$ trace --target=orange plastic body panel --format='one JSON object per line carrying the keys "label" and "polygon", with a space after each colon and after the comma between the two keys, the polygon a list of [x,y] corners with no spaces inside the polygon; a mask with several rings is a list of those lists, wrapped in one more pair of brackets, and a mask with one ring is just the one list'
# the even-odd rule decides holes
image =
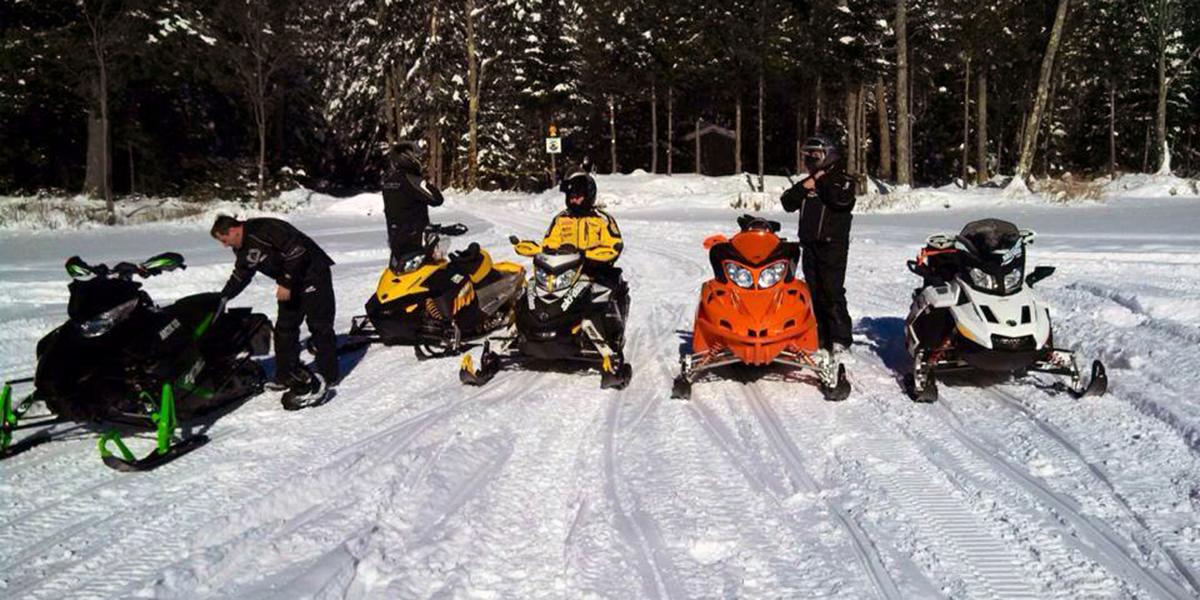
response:
{"label": "orange plastic body panel", "polygon": [[[693,352],[702,353],[711,350],[727,349],[748,365],[768,365],[783,351],[811,353],[818,349],[817,329],[807,285],[802,279],[779,283],[765,290],[742,288],[731,282],[722,283],[714,279],[703,284],[693,332]],[[753,231],[738,234],[731,242],[741,255],[759,262],[773,251],[780,239],[767,232]],[[755,280],[762,269],[742,265],[752,270]]]}

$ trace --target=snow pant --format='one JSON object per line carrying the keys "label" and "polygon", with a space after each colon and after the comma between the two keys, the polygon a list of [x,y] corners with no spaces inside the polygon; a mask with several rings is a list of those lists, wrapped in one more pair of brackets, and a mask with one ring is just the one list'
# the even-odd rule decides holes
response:
{"label": "snow pant", "polygon": [[817,324],[819,342],[822,348],[829,349],[836,343],[850,347],[852,340],[852,322],[848,313],[844,285],[848,254],[848,240],[832,240],[803,243],[802,270],[811,294],[814,314]]}
{"label": "snow pant", "polygon": [[330,384],[337,383],[340,374],[337,357],[336,340],[333,327],[335,316],[335,299],[329,266],[313,266],[301,284],[296,285],[289,300],[278,304],[278,314],[274,330],[274,339],[276,351],[276,381],[285,381],[299,366],[300,343],[300,324],[306,320],[315,351],[317,371]]}

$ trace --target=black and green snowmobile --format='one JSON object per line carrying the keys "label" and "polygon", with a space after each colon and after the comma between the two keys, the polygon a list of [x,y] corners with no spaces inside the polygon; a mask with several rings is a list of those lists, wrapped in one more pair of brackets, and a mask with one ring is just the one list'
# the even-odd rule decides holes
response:
{"label": "black and green snowmobile", "polygon": [[[0,449],[6,456],[16,454],[46,439],[33,436],[12,445],[13,432],[33,403],[43,402],[55,419],[111,427],[98,442],[104,464],[119,470],[144,470],[164,464],[208,441],[202,434],[178,440],[176,430],[179,423],[191,421],[261,392],[266,379],[262,367],[251,358],[269,353],[272,328],[268,318],[247,308],[226,309],[219,293],[205,293],[185,297],[168,306],[158,307],[133,277],[145,278],[185,267],[181,254],[163,253],[137,265],[123,261],[110,269],[105,264],[91,265],[74,256],[65,265],[73,280],[69,285],[68,321],[42,338],[37,345],[37,369],[33,378],[9,383],[33,383],[34,391],[14,405],[11,386],[6,384],[0,394],[3,412]],[[137,460],[122,441],[120,431],[157,430],[157,449],[145,458]]]}

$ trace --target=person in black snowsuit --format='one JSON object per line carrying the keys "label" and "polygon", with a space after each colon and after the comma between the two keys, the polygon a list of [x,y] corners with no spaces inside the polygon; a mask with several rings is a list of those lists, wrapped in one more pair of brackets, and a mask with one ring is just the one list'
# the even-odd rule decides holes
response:
{"label": "person in black snowsuit", "polygon": [[[274,329],[276,362],[275,389],[290,388],[306,396],[324,396],[325,387],[335,385],[340,375],[334,334],[335,302],[330,269],[334,262],[312,239],[285,221],[273,218],[255,218],[242,221],[230,216],[222,215],[217,218],[211,230],[212,236],[224,245],[234,250],[236,258],[234,269],[221,294],[226,302],[242,292],[258,271],[277,281],[278,313]],[[306,319],[311,334],[319,378],[313,378],[308,370],[300,365],[299,326]]]}
{"label": "person in black snowsuit", "polygon": [[802,270],[813,297],[813,308],[818,328],[818,339],[823,349],[835,352],[843,351],[850,347],[852,323],[847,308],[844,288],[852,214],[856,200],[853,180],[846,174],[835,144],[828,137],[816,136],[809,139],[801,149],[809,175],[784,193],[780,199],[787,212],[799,212],[799,238],[802,248]]}
{"label": "person in black snowsuit", "polygon": [[442,205],[444,198],[436,186],[424,180],[417,147],[413,142],[404,141],[396,144],[389,154],[391,166],[382,183],[383,197],[389,247],[394,259],[405,253],[420,249],[423,245],[424,230],[430,225],[429,208]]}

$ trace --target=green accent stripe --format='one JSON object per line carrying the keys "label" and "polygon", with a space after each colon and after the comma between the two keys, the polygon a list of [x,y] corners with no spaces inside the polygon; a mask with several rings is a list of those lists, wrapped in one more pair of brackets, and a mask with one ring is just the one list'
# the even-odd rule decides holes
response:
{"label": "green accent stripe", "polygon": [[193,339],[197,340],[204,335],[214,319],[215,315],[215,311],[214,313],[209,313],[205,318],[195,329],[193,333]]}

